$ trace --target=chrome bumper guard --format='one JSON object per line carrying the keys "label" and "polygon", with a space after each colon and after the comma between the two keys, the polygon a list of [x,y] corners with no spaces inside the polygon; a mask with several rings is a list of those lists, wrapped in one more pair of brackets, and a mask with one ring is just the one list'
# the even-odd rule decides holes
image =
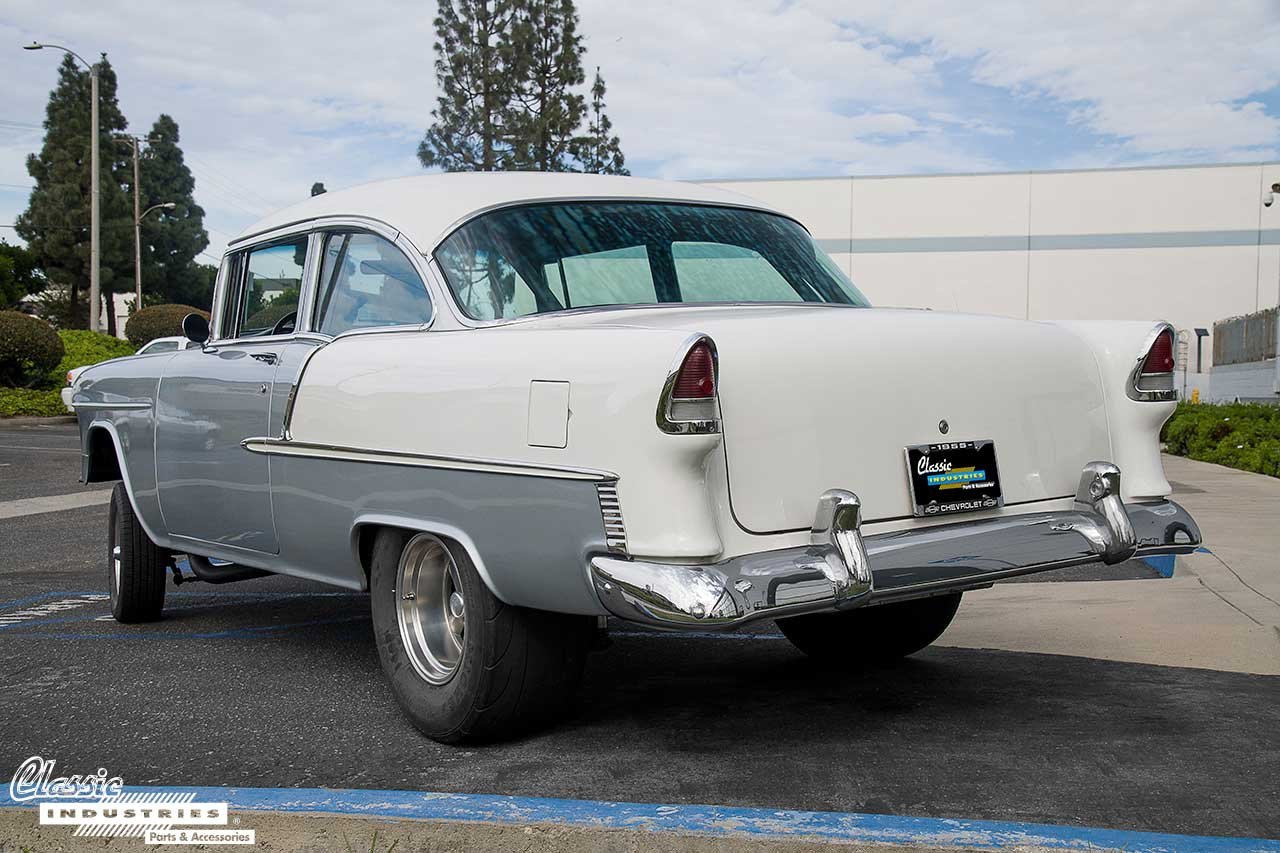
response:
{"label": "chrome bumper guard", "polygon": [[1192,553],[1202,540],[1193,517],[1171,500],[1127,505],[1120,499],[1120,469],[1108,462],[1092,462],[1084,467],[1072,510],[1014,515],[862,537],[861,504],[856,494],[838,489],[825,492],[819,500],[809,546],[750,554],[709,565],[662,563],[598,555],[591,560],[591,575],[602,604],[615,616],[631,622],[672,629],[731,629],[754,620],[853,608],[989,586],[999,579],[1094,562],[1116,564],[1135,556]]}

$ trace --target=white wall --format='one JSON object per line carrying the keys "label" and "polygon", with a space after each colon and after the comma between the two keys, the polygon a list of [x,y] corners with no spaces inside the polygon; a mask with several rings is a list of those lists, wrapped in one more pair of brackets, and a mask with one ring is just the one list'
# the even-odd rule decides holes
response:
{"label": "white wall", "polygon": [[[1270,183],[1280,182],[1280,162],[1256,165],[967,175],[730,181],[713,183],[770,203],[803,221],[875,304],[965,311],[1037,319],[1166,319],[1181,329],[1212,328],[1213,321],[1275,305],[1280,299],[1280,201],[1266,209],[1260,202]],[[1190,384],[1195,384],[1194,335],[1189,350]],[[1212,341],[1204,339],[1204,368],[1211,364]]]}

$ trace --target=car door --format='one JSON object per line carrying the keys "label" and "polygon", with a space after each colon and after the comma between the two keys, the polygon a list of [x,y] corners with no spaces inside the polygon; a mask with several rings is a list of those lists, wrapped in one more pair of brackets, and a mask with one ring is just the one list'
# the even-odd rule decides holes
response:
{"label": "car door", "polygon": [[276,383],[277,372],[282,363],[296,368],[301,352],[314,345],[296,335],[296,318],[307,277],[309,236],[303,235],[259,246],[229,257],[220,289],[221,310],[209,345],[182,350],[169,361],[157,394],[156,443],[157,485],[165,525],[171,535],[265,553],[278,553],[278,541],[272,514],[268,457],[246,451],[241,442],[270,434],[273,408],[280,411],[290,383]]}

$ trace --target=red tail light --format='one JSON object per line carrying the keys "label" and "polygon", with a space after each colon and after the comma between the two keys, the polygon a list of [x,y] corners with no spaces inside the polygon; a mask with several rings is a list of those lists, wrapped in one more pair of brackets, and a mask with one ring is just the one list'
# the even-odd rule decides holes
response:
{"label": "red tail light", "polygon": [[1146,374],[1157,374],[1172,373],[1175,367],[1173,335],[1170,330],[1166,329],[1156,337],[1145,358],[1141,373]]}
{"label": "red tail light", "polygon": [[705,342],[700,342],[690,349],[681,366],[672,394],[673,400],[701,400],[715,397],[715,381],[714,358],[710,348]]}

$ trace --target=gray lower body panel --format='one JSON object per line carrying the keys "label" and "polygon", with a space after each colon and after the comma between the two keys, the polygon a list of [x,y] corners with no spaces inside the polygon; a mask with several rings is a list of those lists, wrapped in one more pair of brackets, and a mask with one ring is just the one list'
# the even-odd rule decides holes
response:
{"label": "gray lower body panel", "polygon": [[462,541],[496,596],[518,606],[582,614],[606,614],[591,585],[587,565],[591,556],[608,551],[595,485],[592,481],[278,455],[271,457],[273,507],[281,548],[279,563],[273,570],[319,579],[350,587],[364,587],[365,577],[354,550],[353,530],[362,524],[390,524],[437,533]]}

